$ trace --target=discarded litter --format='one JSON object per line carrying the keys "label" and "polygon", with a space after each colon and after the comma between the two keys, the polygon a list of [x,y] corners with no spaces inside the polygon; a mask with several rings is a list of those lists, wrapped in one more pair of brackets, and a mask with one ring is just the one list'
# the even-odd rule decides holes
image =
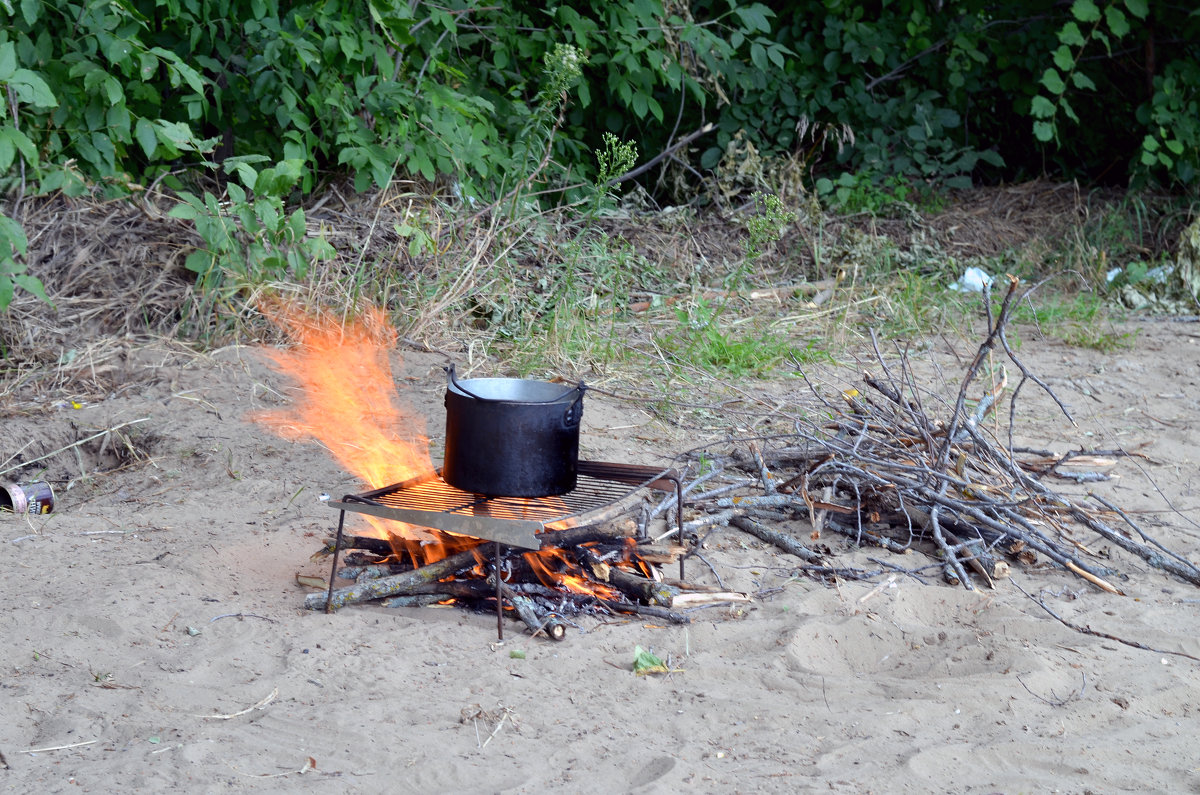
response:
{"label": "discarded litter", "polygon": [[982,292],[993,284],[994,278],[978,267],[968,267],[958,280],[949,285],[950,289],[962,292]]}
{"label": "discarded litter", "polygon": [[48,483],[42,481],[25,484],[5,483],[0,488],[0,512],[11,512],[15,514],[47,514],[53,511],[54,505],[54,496],[52,488]]}

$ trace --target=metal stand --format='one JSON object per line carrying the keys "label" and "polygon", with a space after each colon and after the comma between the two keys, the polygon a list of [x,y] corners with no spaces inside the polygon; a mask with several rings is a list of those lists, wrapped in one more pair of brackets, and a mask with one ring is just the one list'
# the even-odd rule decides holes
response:
{"label": "metal stand", "polygon": [[[334,583],[344,536],[345,517],[347,510],[449,531],[493,541],[494,573],[496,580],[496,607],[498,640],[503,641],[502,545],[529,549],[541,548],[537,533],[543,531],[545,524],[560,518],[558,509],[546,509],[542,519],[506,518],[504,501],[449,489],[436,474],[361,494],[344,496],[340,502],[329,504],[340,511],[329,577],[326,613],[336,612],[333,606]],[[683,488],[679,475],[673,470],[659,471],[652,468],[626,464],[583,462],[579,463],[580,475],[599,481],[661,491],[675,490],[677,529],[680,544],[684,543]],[[592,485],[580,491],[579,511],[598,508],[625,495],[597,489]],[[419,493],[424,494],[423,501],[406,502],[407,495]],[[679,558],[680,580],[685,579],[684,555]],[[528,509],[527,501],[522,501],[521,508]],[[570,493],[559,498],[571,499]]]}

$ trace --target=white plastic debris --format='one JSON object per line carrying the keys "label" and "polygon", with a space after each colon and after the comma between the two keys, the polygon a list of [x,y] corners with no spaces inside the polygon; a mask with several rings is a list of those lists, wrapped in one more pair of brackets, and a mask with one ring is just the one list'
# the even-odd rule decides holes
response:
{"label": "white plastic debris", "polygon": [[982,292],[991,286],[994,278],[978,267],[968,267],[957,281],[949,285],[950,289],[962,292]]}

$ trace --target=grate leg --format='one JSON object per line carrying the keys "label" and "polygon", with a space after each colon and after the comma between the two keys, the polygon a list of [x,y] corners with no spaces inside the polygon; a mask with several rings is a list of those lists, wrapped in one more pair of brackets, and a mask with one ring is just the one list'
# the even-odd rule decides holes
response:
{"label": "grate leg", "polygon": [[496,585],[496,601],[498,641],[502,642],[504,638],[503,625],[502,577],[501,566],[501,544],[498,542],[494,542],[494,574]]}
{"label": "grate leg", "polygon": [[[682,510],[683,506],[683,486],[680,478],[677,476],[672,479],[675,485],[677,501],[676,513],[677,521],[677,534],[680,545],[684,545],[684,522]],[[679,578],[681,582],[685,580],[685,560],[688,555],[684,554],[679,557]]]}
{"label": "grate leg", "polygon": [[340,510],[338,526],[335,542],[330,573],[325,612],[330,613],[334,612],[332,601],[335,577],[343,536],[345,514],[345,510]]}

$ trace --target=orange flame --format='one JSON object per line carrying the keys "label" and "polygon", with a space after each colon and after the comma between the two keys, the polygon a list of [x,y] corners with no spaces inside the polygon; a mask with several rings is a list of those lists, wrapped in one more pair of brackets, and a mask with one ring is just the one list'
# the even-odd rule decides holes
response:
{"label": "orange flame", "polygon": [[[388,356],[398,337],[380,308],[368,308],[357,321],[344,320],[328,312],[311,314],[281,302],[262,307],[263,314],[296,342],[294,349],[265,349],[277,370],[294,381],[300,389],[291,408],[257,414],[255,418],[289,441],[315,440],[324,446],[338,463],[372,489],[433,473],[423,419],[404,408],[396,392]],[[408,555],[418,567],[475,545],[479,541],[364,515],[380,536],[391,540],[397,556]]]}
{"label": "orange flame", "polygon": [[559,588],[576,593],[592,595],[604,599],[619,599],[623,597],[616,589],[592,579],[577,565],[569,559],[562,548],[553,547],[534,552],[525,553],[523,556],[541,583],[546,586]]}

